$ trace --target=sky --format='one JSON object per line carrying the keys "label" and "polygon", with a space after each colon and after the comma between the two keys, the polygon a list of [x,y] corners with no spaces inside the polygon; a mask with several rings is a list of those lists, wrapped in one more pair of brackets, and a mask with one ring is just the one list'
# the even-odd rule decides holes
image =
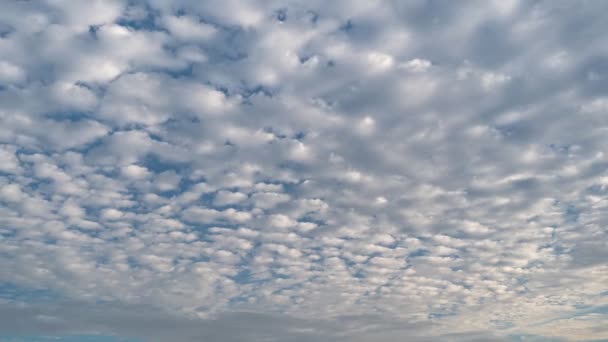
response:
{"label": "sky", "polygon": [[608,341],[608,26],[606,1],[489,0],[485,1],[271,0],[5,0],[0,3],[0,342],[194,342],[223,342],[556,341]]}

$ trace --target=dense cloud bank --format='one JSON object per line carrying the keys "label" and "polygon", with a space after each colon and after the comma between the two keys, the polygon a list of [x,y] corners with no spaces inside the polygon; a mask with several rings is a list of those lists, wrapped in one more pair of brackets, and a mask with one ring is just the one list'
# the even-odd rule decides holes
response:
{"label": "dense cloud bank", "polygon": [[114,0],[46,1],[3,1],[0,10],[0,333],[29,335],[104,334],[155,341],[398,341],[504,341],[591,340],[608,339],[608,106],[607,3],[600,1],[225,1]]}

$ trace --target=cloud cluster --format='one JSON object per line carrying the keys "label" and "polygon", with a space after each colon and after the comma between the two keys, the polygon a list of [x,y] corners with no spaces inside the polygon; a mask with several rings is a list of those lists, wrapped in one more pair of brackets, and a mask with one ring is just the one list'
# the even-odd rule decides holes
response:
{"label": "cloud cluster", "polygon": [[602,15],[608,8],[603,2],[472,1],[461,3],[426,1],[235,1],[103,0],[83,2],[47,1],[6,1],[0,7],[0,317],[17,317],[28,325],[0,323],[0,332],[53,334],[100,333],[155,340],[194,341],[392,341],[409,335],[412,340],[608,340],[608,172],[608,95],[607,25]]}

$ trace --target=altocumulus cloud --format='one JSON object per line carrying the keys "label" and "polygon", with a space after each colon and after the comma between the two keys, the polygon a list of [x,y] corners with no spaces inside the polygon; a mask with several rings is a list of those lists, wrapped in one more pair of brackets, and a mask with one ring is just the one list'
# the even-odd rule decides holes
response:
{"label": "altocumulus cloud", "polygon": [[27,341],[34,336],[94,336],[139,341],[563,341],[608,340],[608,42],[607,1],[328,1],[7,0],[0,3],[0,339]]}

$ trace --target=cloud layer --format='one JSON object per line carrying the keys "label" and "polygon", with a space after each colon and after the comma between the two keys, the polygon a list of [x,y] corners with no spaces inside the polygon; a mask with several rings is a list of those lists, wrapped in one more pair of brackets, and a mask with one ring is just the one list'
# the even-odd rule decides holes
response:
{"label": "cloud layer", "polygon": [[608,63],[605,13],[608,5],[597,1],[409,1],[143,1],[101,0],[82,3],[48,0],[3,2],[0,15],[0,317],[19,317],[0,326],[0,332],[31,335],[106,334],[155,341],[392,341],[408,336],[411,341],[608,340],[608,150]]}

